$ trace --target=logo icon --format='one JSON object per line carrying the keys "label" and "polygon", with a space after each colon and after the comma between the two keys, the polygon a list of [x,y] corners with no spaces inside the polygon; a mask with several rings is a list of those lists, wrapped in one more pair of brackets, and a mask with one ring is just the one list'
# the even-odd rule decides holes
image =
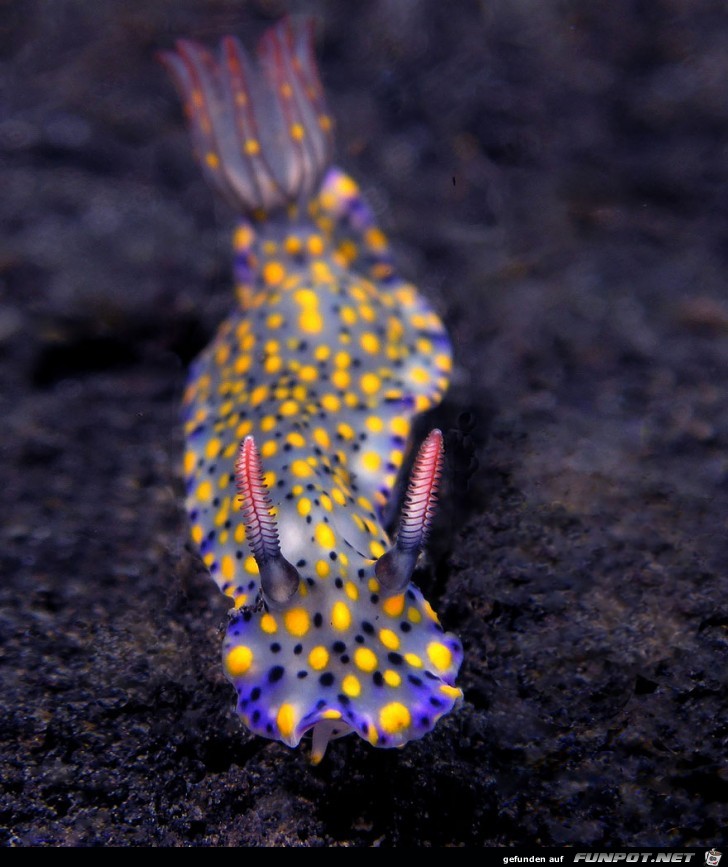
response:
{"label": "logo icon", "polygon": [[705,864],[709,867],[717,867],[722,857],[722,853],[718,851],[714,848],[713,848],[705,853]]}

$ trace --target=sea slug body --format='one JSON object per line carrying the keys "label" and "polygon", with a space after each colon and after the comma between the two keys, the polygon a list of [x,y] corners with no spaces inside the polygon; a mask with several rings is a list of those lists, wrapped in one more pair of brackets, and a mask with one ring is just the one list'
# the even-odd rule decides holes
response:
{"label": "sea slug body", "polygon": [[387,241],[353,179],[331,164],[332,130],[312,50],[312,32],[308,22],[285,19],[264,34],[254,63],[231,36],[224,39],[217,57],[195,42],[183,41],[162,56],[182,96],[198,158],[210,183],[243,214],[233,237],[237,305],[191,368],[183,406],[186,441],[184,468],[192,536],[211,575],[234,605],[223,646],[223,666],[237,693],[238,713],[251,732],[294,746],[311,731],[313,762],[320,761],[330,740],[353,731],[377,747],[398,747],[427,733],[462,697],[454,682],[463,657],[459,640],[444,632],[431,606],[410,580],[430,526],[443,459],[442,435],[436,429],[423,441],[414,463],[394,543],[387,536],[395,483],[407,451],[414,416],[437,404],[448,386],[452,351],[442,323],[413,286],[395,274]]}

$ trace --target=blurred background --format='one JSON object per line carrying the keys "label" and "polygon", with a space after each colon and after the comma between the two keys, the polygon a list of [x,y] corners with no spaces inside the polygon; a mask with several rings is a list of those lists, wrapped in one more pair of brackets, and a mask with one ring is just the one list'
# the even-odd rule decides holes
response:
{"label": "blurred background", "polygon": [[[473,845],[718,846],[728,819],[726,740],[728,340],[727,243],[728,13],[723,0],[456,0],[363,0],[359,2],[259,0],[0,0],[0,484],[0,840],[9,845]],[[446,626],[465,642],[464,704],[423,740],[395,753],[343,738],[314,771],[305,753],[254,738],[238,722],[218,658],[226,606],[188,543],[180,469],[182,442],[177,413],[188,363],[206,344],[231,305],[229,237],[235,216],[206,186],[194,161],[176,95],[155,55],[183,36],[212,44],[232,32],[251,48],[266,27],[287,12],[314,16],[322,77],[337,124],[337,160],[359,181],[394,244],[400,270],[428,296],[452,334],[457,363],[451,392],[433,420],[446,431],[449,466],[442,511],[422,584]]]}

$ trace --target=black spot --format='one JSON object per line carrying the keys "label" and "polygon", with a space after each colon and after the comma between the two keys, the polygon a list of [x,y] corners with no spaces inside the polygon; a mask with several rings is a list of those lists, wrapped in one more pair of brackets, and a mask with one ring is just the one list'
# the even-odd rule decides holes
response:
{"label": "black spot", "polygon": [[342,654],[340,657],[340,662],[343,664],[347,664],[350,662],[350,658],[348,654]]}
{"label": "black spot", "polygon": [[430,721],[429,717],[423,715],[420,719],[420,725],[423,727],[429,727],[430,725]]}
{"label": "black spot", "polygon": [[207,535],[207,539],[211,541],[215,539],[216,531],[213,529],[209,531]]}
{"label": "black spot", "polygon": [[415,596],[414,592],[410,589],[408,589],[406,594],[408,598],[414,601],[415,600]]}
{"label": "black spot", "polygon": [[272,734],[274,729],[273,728],[273,724],[271,723],[267,723],[265,729],[266,727],[266,731],[270,734]]}
{"label": "black spot", "polygon": [[439,698],[432,696],[429,698],[429,702],[433,707],[437,708],[441,708],[443,706],[444,702],[439,699]]}
{"label": "black spot", "polygon": [[313,587],[315,583],[314,579],[309,577],[309,578],[306,579],[306,581],[309,587]]}
{"label": "black spot", "polygon": [[354,639],[357,644],[363,644],[365,640],[363,635],[359,634],[357,634]]}
{"label": "black spot", "polygon": [[362,630],[367,634],[372,635],[374,632],[374,627],[367,621],[362,621]]}
{"label": "black spot", "polygon": [[297,678],[300,679],[304,679],[308,676],[308,672],[305,670],[300,670],[297,674]]}
{"label": "black spot", "polygon": [[340,694],[336,697],[342,706],[348,706],[351,702],[350,703],[350,698],[344,694]]}
{"label": "black spot", "polygon": [[403,664],[403,657],[399,653],[393,652],[388,653],[388,660],[394,665],[398,666]]}
{"label": "black spot", "polygon": [[299,643],[299,644],[295,645],[293,649],[294,656],[295,655],[299,655],[301,654],[303,650],[303,646]]}
{"label": "black spot", "polygon": [[280,644],[276,642],[274,642],[270,644],[270,649],[273,654],[280,652],[281,648]]}
{"label": "black spot", "polygon": [[306,560],[304,559],[300,559],[296,562],[296,566],[299,568],[305,567],[306,565]]}
{"label": "black spot", "polygon": [[286,670],[281,666],[275,666],[270,669],[268,676],[268,681],[271,683],[275,683],[282,679]]}
{"label": "black spot", "polygon": [[400,630],[404,633],[408,633],[410,632],[412,627],[410,623],[403,620],[400,624]]}
{"label": "black spot", "polygon": [[326,672],[319,677],[319,682],[322,686],[327,687],[332,686],[334,682],[334,674],[330,672]]}
{"label": "black spot", "polygon": [[243,553],[241,550],[237,550],[235,555],[236,557],[236,559],[241,560],[243,557]]}
{"label": "black spot", "polygon": [[246,709],[249,703],[249,699],[241,699],[239,703],[239,707],[244,710],[245,709]]}
{"label": "black spot", "polygon": [[329,557],[332,561],[336,561],[337,559],[337,554],[334,550],[329,553]]}
{"label": "black spot", "polygon": [[322,626],[323,620],[322,616],[320,612],[318,612],[314,615],[313,619],[313,623],[316,628],[320,628]]}
{"label": "black spot", "polygon": [[336,587],[339,589],[343,589],[343,583],[342,579],[337,577],[334,582]]}
{"label": "black spot", "polygon": [[414,675],[410,674],[408,677],[408,681],[415,686],[419,687],[423,687],[423,681],[418,677]]}
{"label": "black spot", "polygon": [[256,709],[253,713],[251,717],[253,723],[257,723],[260,719],[261,714],[260,710]]}
{"label": "black spot", "polygon": [[381,686],[385,683],[382,675],[380,671],[375,671],[371,678],[376,686]]}
{"label": "black spot", "polygon": [[365,574],[365,570],[363,568],[359,568],[357,574],[359,578],[364,578]]}
{"label": "black spot", "polygon": [[324,699],[320,699],[316,704],[316,709],[319,710],[323,709],[327,704],[327,701]]}
{"label": "black spot", "polygon": [[429,670],[424,672],[425,677],[431,680],[439,680],[439,678],[434,674],[430,671]]}
{"label": "black spot", "polygon": [[256,701],[260,698],[261,693],[261,689],[259,687],[255,687],[251,692],[250,697],[251,700]]}
{"label": "black spot", "polygon": [[344,642],[337,640],[332,645],[332,649],[334,653],[342,653],[346,650],[346,646]]}

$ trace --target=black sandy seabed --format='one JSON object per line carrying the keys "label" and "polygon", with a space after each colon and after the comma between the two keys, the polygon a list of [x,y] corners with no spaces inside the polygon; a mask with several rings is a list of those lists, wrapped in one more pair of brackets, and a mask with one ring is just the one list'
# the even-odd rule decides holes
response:
{"label": "black sandy seabed", "polygon": [[[728,551],[728,188],[728,13],[723,0],[381,0],[377,2],[243,2],[239,0],[21,0],[0,4],[0,369],[1,467],[0,840],[8,845],[479,846],[497,845],[720,846],[728,823]],[[447,485],[427,567],[418,578],[447,626],[464,640],[463,706],[402,751],[374,750],[356,737],[338,741],[315,769],[306,754],[247,734],[236,716],[218,656],[227,606],[190,547],[182,504],[180,402],[187,367],[231,305],[229,235],[234,215],[209,192],[193,160],[176,95],[154,55],[182,35],[212,42],[232,31],[249,44],[286,10],[315,15],[323,76],[338,123],[338,160],[360,181],[396,246],[400,270],[422,288],[445,320],[457,347],[456,379],[442,408],[423,424],[443,427],[449,457]]]}

